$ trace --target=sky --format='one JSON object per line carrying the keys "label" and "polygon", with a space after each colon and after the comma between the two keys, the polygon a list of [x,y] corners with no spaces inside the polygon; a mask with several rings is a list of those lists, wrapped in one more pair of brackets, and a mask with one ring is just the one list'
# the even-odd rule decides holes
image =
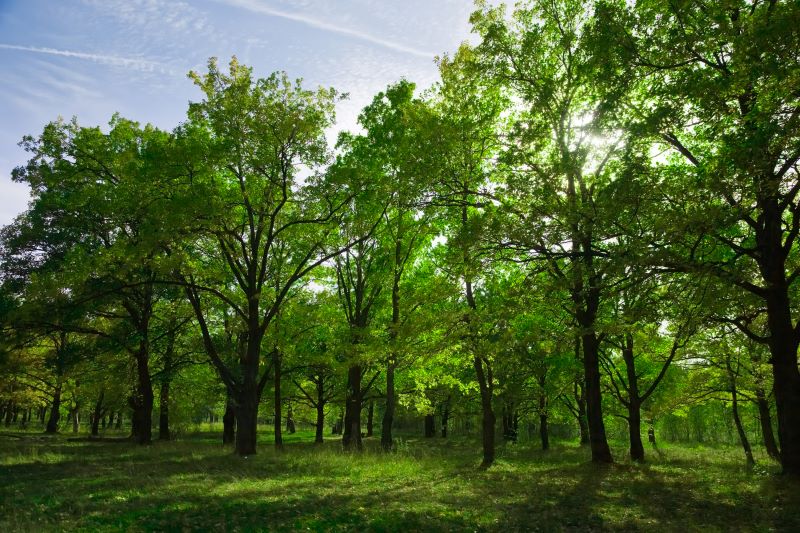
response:
{"label": "sky", "polygon": [[351,96],[337,107],[337,129],[355,129],[358,112],[378,92],[404,76],[424,89],[438,78],[434,56],[453,52],[462,41],[470,39],[468,17],[474,6],[470,0],[0,0],[0,219],[0,226],[8,223],[28,205],[28,188],[11,180],[11,170],[27,161],[26,153],[17,145],[24,135],[38,135],[51,120],[76,118],[84,126],[106,125],[115,111],[127,118],[170,130],[183,120],[189,102],[200,100],[200,92],[186,76],[189,70],[203,71],[209,57],[216,56],[223,65],[234,55],[261,77],[282,69],[292,78],[303,78],[305,87],[330,86]]}

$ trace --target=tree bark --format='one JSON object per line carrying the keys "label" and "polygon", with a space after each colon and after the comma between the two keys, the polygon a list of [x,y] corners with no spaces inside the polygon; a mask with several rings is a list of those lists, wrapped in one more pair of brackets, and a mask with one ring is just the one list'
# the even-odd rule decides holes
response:
{"label": "tree bark", "polygon": [[772,459],[780,460],[780,453],[773,432],[770,411],[770,407],[763,388],[757,387],[755,391],[756,397],[756,403],[759,413],[759,420],[765,447],[768,454]]}
{"label": "tree bark", "polygon": [[236,418],[233,398],[231,396],[230,392],[227,392],[226,397],[225,411],[223,415],[223,436],[222,440],[224,445],[234,444],[236,437]]}
{"label": "tree bark", "polygon": [[442,411],[441,424],[441,438],[447,438],[448,434],[448,425],[450,418],[450,396],[448,396],[443,405]]}
{"label": "tree bark", "polygon": [[171,436],[169,426],[169,406],[170,384],[170,380],[166,378],[161,383],[160,393],[159,416],[159,435],[158,439],[162,441],[167,441],[171,439]]}
{"label": "tree bark", "polygon": [[343,434],[343,445],[345,449],[355,449],[359,451],[363,450],[363,444],[361,436],[361,412],[362,404],[361,393],[362,369],[360,365],[352,365],[348,370],[347,394],[346,401]]}
{"label": "tree bark", "polygon": [[435,436],[435,423],[433,414],[426,414],[424,420],[424,438],[431,438]]}
{"label": "tree bark", "polygon": [[374,400],[370,400],[368,405],[367,420],[367,426],[366,437],[373,437],[373,427],[374,405]]}
{"label": "tree bark", "polygon": [[282,428],[282,418],[281,409],[282,393],[281,389],[282,369],[282,357],[280,351],[276,349],[273,352],[273,361],[274,379],[273,383],[274,393],[274,444],[277,449],[283,449]]}
{"label": "tree bark", "polygon": [[622,351],[622,355],[626,368],[628,400],[626,406],[628,411],[629,439],[629,451],[631,459],[634,461],[640,462],[645,460],[644,448],[641,437],[641,400],[638,385],[638,376],[635,366],[633,335],[627,331],[624,336],[624,343]]}
{"label": "tree bark", "polygon": [[393,440],[392,429],[395,411],[396,398],[395,397],[395,386],[394,381],[396,364],[393,355],[387,363],[386,386],[386,400],[385,409],[382,420],[381,431],[381,446],[386,451],[393,449]]}
{"label": "tree bark", "polygon": [[584,371],[586,378],[587,414],[591,449],[593,462],[608,463],[613,462],[605,431],[602,409],[602,404],[599,361],[599,344],[595,333],[591,331],[582,336],[582,341],[584,360]]}
{"label": "tree bark", "polygon": [[[58,426],[60,418],[61,397],[62,391],[62,385],[60,381],[58,381],[55,388],[53,396],[53,400],[45,432],[49,434],[54,434],[58,432]],[[11,421],[11,411],[10,407],[6,417],[6,426],[9,426]]]}

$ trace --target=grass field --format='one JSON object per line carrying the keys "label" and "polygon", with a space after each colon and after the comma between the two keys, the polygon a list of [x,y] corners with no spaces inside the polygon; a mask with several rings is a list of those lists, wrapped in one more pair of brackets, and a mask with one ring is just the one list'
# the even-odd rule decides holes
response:
{"label": "grass field", "polygon": [[285,451],[279,452],[263,441],[258,455],[240,459],[219,444],[215,434],[195,434],[178,441],[142,447],[120,442],[71,442],[65,436],[47,437],[30,433],[23,439],[0,436],[0,531],[107,530],[144,531],[218,530],[223,531],[279,530],[432,531],[607,530],[676,531],[800,531],[800,486],[775,474],[776,466],[762,456],[755,471],[745,471],[740,450],[664,446],[642,466],[624,461],[624,448],[614,448],[618,463],[607,467],[588,464],[588,451],[564,442],[545,453],[522,444],[501,447],[496,465],[486,472],[477,470],[479,443],[462,439],[406,439],[395,454],[382,454],[370,439],[366,453],[355,455],[342,452],[335,441],[315,448],[310,434],[290,435]]}

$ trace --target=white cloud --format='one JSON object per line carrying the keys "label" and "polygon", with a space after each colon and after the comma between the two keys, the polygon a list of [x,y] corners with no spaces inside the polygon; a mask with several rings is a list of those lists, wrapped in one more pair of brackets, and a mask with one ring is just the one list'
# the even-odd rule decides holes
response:
{"label": "white cloud", "polygon": [[132,58],[109,55],[89,53],[43,47],[25,46],[0,43],[0,49],[12,50],[45,54],[89,60],[97,63],[111,65],[139,71],[152,72],[158,70],[162,71],[167,70],[165,66],[159,62],[136,58]]}
{"label": "white cloud", "polygon": [[422,50],[397,42],[372,35],[362,31],[331,23],[303,13],[294,13],[276,9],[255,0],[217,0],[223,3],[253,12],[294,21],[315,28],[351,37],[383,47],[394,51],[426,58],[431,58],[435,56],[435,52]]}

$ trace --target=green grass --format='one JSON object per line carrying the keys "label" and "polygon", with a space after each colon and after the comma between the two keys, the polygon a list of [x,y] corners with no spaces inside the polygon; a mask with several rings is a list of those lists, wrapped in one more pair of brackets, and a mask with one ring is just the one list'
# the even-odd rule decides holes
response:
{"label": "green grass", "polygon": [[[737,448],[714,449],[665,446],[643,466],[621,461],[608,467],[589,464],[587,450],[565,443],[545,453],[521,444],[501,447],[496,465],[486,472],[478,471],[479,449],[475,440],[406,439],[395,454],[382,454],[370,438],[367,451],[361,455],[342,452],[335,441],[315,448],[309,434],[292,435],[283,453],[262,442],[258,455],[241,459],[219,445],[215,434],[186,435],[183,440],[140,447],[128,443],[70,442],[63,436],[45,438],[29,435],[24,439],[0,438],[0,531],[103,530],[148,531],[216,530],[225,531],[278,530],[434,531],[525,530],[767,531],[771,530],[800,531],[800,486],[775,474],[776,466],[760,456],[762,466],[747,472]],[[615,447],[615,457],[624,458],[624,449]]]}

